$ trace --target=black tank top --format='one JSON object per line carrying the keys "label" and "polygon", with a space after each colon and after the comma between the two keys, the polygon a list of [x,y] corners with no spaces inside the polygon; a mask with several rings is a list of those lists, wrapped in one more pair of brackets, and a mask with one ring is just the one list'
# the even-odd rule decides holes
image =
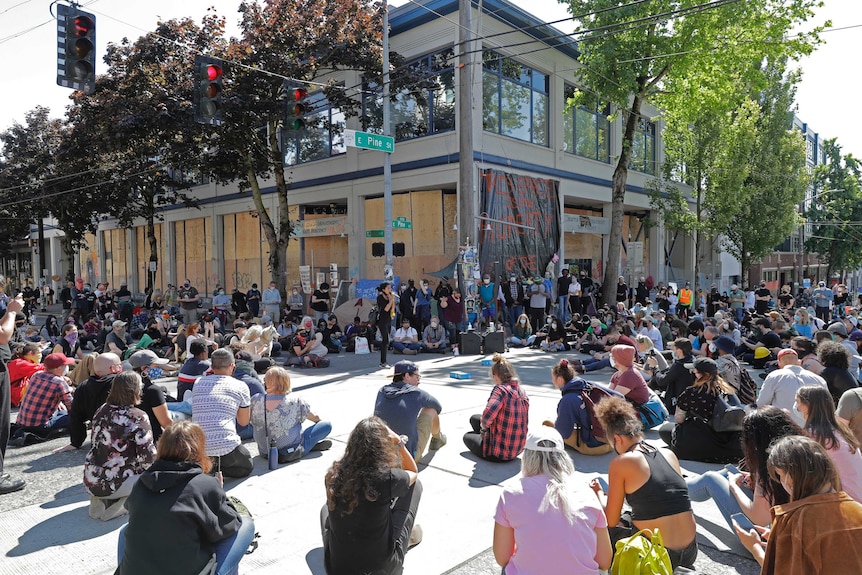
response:
{"label": "black tank top", "polygon": [[656,448],[644,443],[640,443],[635,446],[641,446],[640,452],[644,455],[650,469],[650,476],[646,483],[633,493],[627,494],[626,498],[632,509],[633,520],[650,520],[673,515],[691,510],[691,506],[687,486],[685,481],[659,452]]}

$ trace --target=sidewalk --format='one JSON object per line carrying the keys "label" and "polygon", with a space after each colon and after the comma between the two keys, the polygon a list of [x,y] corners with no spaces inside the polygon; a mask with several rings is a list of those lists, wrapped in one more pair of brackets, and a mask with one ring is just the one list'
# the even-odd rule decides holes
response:
{"label": "sidewalk", "polygon": [[[499,574],[491,552],[494,509],[502,487],[518,479],[521,463],[494,464],[476,460],[460,441],[471,414],[481,412],[492,386],[480,356],[418,356],[409,357],[421,365],[423,387],[443,403],[441,422],[449,444],[419,462],[424,490],[417,519],[424,529],[424,541],[408,554],[404,572],[408,575],[451,574]],[[330,369],[291,371],[294,391],[307,398],[314,412],[333,423],[333,449],[314,453],[299,462],[269,471],[265,461],[256,456],[253,475],[242,480],[227,480],[225,486],[229,493],[240,498],[254,515],[257,530],[261,535],[259,550],[243,559],[241,570],[246,573],[324,573],[318,513],[325,500],[323,478],[330,465],[341,456],[348,435],[357,421],[371,414],[376,393],[392,370],[377,370],[377,354],[333,356]],[[80,451],[55,455],[49,452],[66,441],[62,439],[7,451],[7,471],[28,481],[25,491],[0,497],[0,551],[4,555],[2,573],[40,573],[48,566],[62,566],[72,574],[109,574],[116,568],[116,537],[126,518],[103,523],[87,517],[87,497],[81,484],[82,465],[89,443]],[[701,549],[698,570],[708,574],[755,574],[760,571],[730,531],[713,503],[695,503]],[[561,357],[524,349],[508,352],[531,399],[530,418],[533,426],[554,415],[559,393],[549,384],[549,368]],[[571,453],[577,469],[585,482],[598,473],[605,473],[611,456],[589,457]],[[687,474],[720,467],[683,461]],[[447,377],[452,369],[472,373],[472,380],[455,380]],[[593,381],[607,383],[610,372],[590,374]],[[660,443],[655,432],[648,433],[649,440]],[[256,455],[254,442],[245,444]]]}

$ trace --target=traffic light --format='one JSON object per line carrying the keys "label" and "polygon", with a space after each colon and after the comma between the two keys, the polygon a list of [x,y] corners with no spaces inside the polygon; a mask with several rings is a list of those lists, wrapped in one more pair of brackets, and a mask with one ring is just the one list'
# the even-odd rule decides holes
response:
{"label": "traffic light", "polygon": [[286,106],[285,113],[285,128],[289,131],[299,131],[304,129],[306,124],[305,116],[310,112],[310,106],[307,99],[308,93],[305,87],[299,86],[285,85],[285,102]]}
{"label": "traffic light", "polygon": [[68,87],[90,94],[95,91],[95,46],[96,20],[93,14],[84,12],[73,6],[57,4],[57,50],[58,54],[57,85]]}
{"label": "traffic light", "polygon": [[398,257],[405,257],[405,242],[394,242],[393,245],[393,256]]}
{"label": "traffic light", "polygon": [[196,55],[194,64],[195,78],[193,101],[196,122],[213,125],[221,125],[222,121],[223,101],[223,82],[225,67],[223,61],[208,56]]}
{"label": "traffic light", "polygon": [[372,242],[372,257],[381,257],[385,256],[385,244],[382,242]]}

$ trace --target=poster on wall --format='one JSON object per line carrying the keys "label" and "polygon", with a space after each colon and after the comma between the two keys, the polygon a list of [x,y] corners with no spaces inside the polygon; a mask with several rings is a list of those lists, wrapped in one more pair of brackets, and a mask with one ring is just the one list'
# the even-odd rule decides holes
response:
{"label": "poster on wall", "polygon": [[478,249],[482,274],[487,273],[497,281],[501,275],[515,274],[530,277],[542,276],[547,265],[560,250],[560,227],[559,182],[555,180],[541,179],[494,170],[483,170],[481,174],[481,202],[480,211],[490,220],[480,221]]}
{"label": "poster on wall", "polygon": [[312,293],[311,284],[311,267],[307,265],[303,265],[299,267],[300,280],[302,287],[304,293],[308,294]]}
{"label": "poster on wall", "polygon": [[326,276],[325,272],[316,272],[316,277],[315,286],[318,287],[325,282],[326,282]]}
{"label": "poster on wall", "polygon": [[338,263],[330,263],[329,270],[329,283],[332,290],[336,291],[338,286],[339,280]]}

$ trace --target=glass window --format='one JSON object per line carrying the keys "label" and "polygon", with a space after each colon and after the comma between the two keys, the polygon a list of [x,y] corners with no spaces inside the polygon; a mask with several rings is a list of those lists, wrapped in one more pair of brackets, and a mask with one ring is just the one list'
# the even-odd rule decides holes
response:
{"label": "glass window", "polygon": [[340,109],[332,107],[322,92],[311,93],[307,98],[311,112],[304,117],[306,127],[300,131],[285,131],[283,140],[284,160],[286,165],[292,165],[321,159],[345,153],[344,132],[346,125],[344,113]]}
{"label": "glass window", "polygon": [[[564,151],[584,157],[607,163],[609,162],[610,104],[602,101],[595,97],[588,97],[585,101],[567,111],[564,117]],[[567,84],[564,91],[567,102],[575,97],[576,88]]]}
{"label": "glass window", "polygon": [[645,119],[639,119],[633,142],[632,153],[629,167],[633,170],[653,175],[656,175],[656,124]]}
{"label": "glass window", "polygon": [[[397,140],[406,140],[431,134],[453,130],[455,126],[455,95],[453,59],[453,49],[447,49],[422,57],[410,63],[407,68],[418,87],[412,90],[403,90],[397,93],[391,104],[390,113],[391,131]],[[361,119],[363,130],[382,134],[383,118],[382,98],[380,94],[380,88],[376,83],[365,82],[363,93],[363,107]]]}
{"label": "glass window", "polygon": [[483,128],[488,131],[547,146],[549,142],[548,127],[548,76],[489,50],[485,50],[483,54]]}

